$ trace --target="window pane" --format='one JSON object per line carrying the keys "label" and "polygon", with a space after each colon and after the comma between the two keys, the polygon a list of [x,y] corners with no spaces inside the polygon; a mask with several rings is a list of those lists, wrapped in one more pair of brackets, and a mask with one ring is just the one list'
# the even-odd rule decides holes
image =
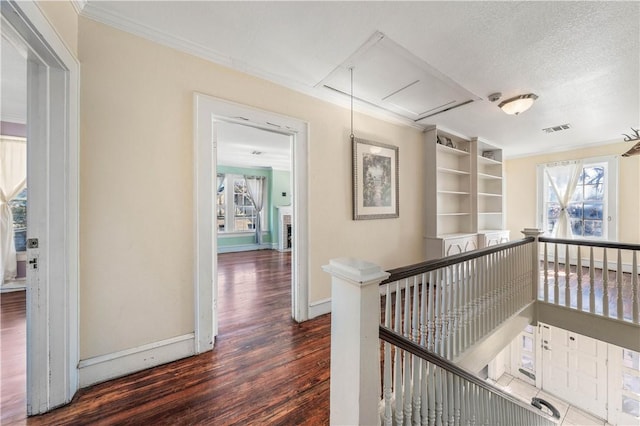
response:
{"label": "window pane", "polygon": [[627,396],[623,395],[622,400],[622,411],[627,414],[629,414],[635,417],[640,417],[640,401]]}
{"label": "window pane", "polygon": [[600,203],[591,203],[587,204],[584,204],[584,219],[592,219],[603,220],[603,205]]}
{"label": "window pane", "polygon": [[598,221],[584,220],[584,236],[595,237],[602,237],[603,221]]}
{"label": "window pane", "polygon": [[582,219],[583,215],[583,207],[582,203],[573,203],[568,205],[567,210],[570,218],[577,218]]}
{"label": "window pane", "polygon": [[583,221],[580,219],[571,219],[571,227],[573,235],[578,236],[582,236],[583,234]]}
{"label": "window pane", "polygon": [[12,200],[9,203],[13,216],[14,238],[15,248],[17,252],[26,251],[26,240],[27,218],[27,189],[25,188]]}
{"label": "window pane", "polygon": [[527,355],[522,355],[521,358],[521,364],[522,368],[532,371],[534,371],[534,364],[533,359],[531,356]]}
{"label": "window pane", "polygon": [[631,368],[635,370],[640,371],[640,353],[625,349],[623,351],[623,365],[626,367]]}
{"label": "window pane", "polygon": [[531,337],[527,336],[522,336],[522,349],[529,352],[533,352],[533,347],[534,345],[533,340]]}
{"label": "window pane", "polygon": [[584,185],[591,185],[604,184],[605,172],[604,166],[600,165],[595,166],[588,166],[584,167],[583,171],[584,175]]}
{"label": "window pane", "polygon": [[630,391],[636,394],[640,395],[640,377],[631,375],[623,372],[623,389]]}
{"label": "window pane", "polygon": [[549,183],[547,187],[547,199],[546,201],[553,203],[559,203],[559,199],[557,197],[552,185]]}
{"label": "window pane", "polygon": [[550,203],[547,206],[547,215],[548,219],[556,219],[559,217],[560,209],[560,204]]}
{"label": "window pane", "polygon": [[600,201],[604,199],[604,184],[598,184],[596,185],[584,185],[584,197],[585,201]]}

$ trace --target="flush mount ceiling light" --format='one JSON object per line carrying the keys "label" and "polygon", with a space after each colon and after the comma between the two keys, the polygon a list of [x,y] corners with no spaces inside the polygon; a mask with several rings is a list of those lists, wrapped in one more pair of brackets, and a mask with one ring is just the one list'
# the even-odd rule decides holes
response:
{"label": "flush mount ceiling light", "polygon": [[520,95],[501,102],[498,106],[506,113],[512,115],[517,115],[527,110],[532,106],[534,101],[539,97],[532,93],[528,94]]}

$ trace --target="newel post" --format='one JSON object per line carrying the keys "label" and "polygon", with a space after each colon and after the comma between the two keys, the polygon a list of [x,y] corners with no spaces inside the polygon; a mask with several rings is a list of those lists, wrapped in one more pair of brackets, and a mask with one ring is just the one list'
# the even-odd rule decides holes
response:
{"label": "newel post", "polygon": [[532,299],[537,301],[540,276],[540,248],[539,237],[545,233],[541,230],[536,228],[526,228],[521,232],[527,237],[532,237],[536,240],[533,242],[532,253]]}
{"label": "newel post", "polygon": [[323,266],[323,270],[332,275],[330,397],[330,425],[378,425],[378,405],[380,398],[380,352],[379,335],[380,313],[379,283],[390,276],[377,265],[368,262],[347,258],[331,259],[329,265]]}

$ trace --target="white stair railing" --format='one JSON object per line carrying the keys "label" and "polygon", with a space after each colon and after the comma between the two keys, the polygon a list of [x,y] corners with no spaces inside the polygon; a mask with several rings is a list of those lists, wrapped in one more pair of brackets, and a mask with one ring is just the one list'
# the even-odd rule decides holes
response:
{"label": "white stair railing", "polygon": [[543,302],[638,325],[640,324],[639,292],[640,274],[638,267],[638,257],[640,257],[640,245],[599,241],[571,240],[539,237],[540,245],[543,252],[540,276],[540,290],[537,298]]}
{"label": "white stair railing", "polygon": [[549,425],[556,424],[551,416],[519,400],[462,369],[385,327],[381,326],[379,331],[383,346],[384,359],[383,366],[383,398],[379,407],[380,424],[388,426],[405,425]]}
{"label": "white stair railing", "polygon": [[537,251],[534,237],[528,237],[522,240],[441,259],[422,263],[390,271],[390,277],[381,283],[380,289],[383,309],[381,323],[428,350],[448,359],[454,359],[508,319],[536,300],[532,278],[538,274],[531,259]]}

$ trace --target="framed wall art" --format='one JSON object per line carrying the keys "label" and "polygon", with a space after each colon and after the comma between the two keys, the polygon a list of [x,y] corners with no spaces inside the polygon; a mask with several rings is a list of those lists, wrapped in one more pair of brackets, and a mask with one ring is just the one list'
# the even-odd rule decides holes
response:
{"label": "framed wall art", "polygon": [[399,166],[398,147],[353,137],[352,147],[353,155],[353,219],[358,220],[392,218],[399,218]]}

